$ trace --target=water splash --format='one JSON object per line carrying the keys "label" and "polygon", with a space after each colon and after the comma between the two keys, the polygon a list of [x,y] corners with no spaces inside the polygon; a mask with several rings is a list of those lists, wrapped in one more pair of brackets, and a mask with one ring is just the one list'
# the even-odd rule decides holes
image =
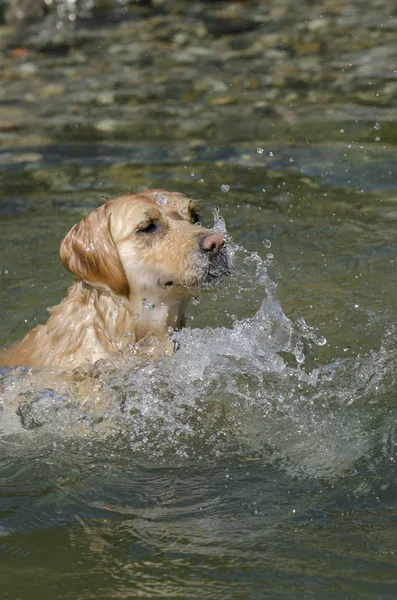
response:
{"label": "water splash", "polygon": [[164,193],[160,192],[154,192],[153,194],[153,198],[156,203],[162,206],[168,203],[168,199],[166,195]]}
{"label": "water splash", "polygon": [[[397,367],[396,334],[393,329],[388,332],[379,351],[354,358],[336,358],[323,364],[316,354],[327,341],[301,318],[294,322],[286,316],[276,296],[276,286],[269,276],[268,267],[272,259],[251,253],[231,242],[237,273],[224,292],[225,298],[237,288],[241,294],[261,291],[263,300],[255,314],[248,318],[232,317],[228,326],[194,329],[186,328],[171,335],[179,350],[170,358],[142,361],[131,355],[123,354],[67,374],[51,369],[3,369],[1,381],[3,414],[0,418],[0,440],[7,443],[17,435],[28,435],[32,443],[43,443],[43,436],[90,439],[110,443],[115,451],[128,449],[137,460],[182,464],[186,462],[230,460],[235,457],[275,461],[295,476],[335,478],[353,469],[357,461],[375,454],[375,447],[390,447],[392,408],[383,420],[379,418],[379,406],[395,397]],[[214,227],[225,232],[224,220],[214,210]]]}
{"label": "water splash", "polygon": [[224,219],[220,216],[219,207],[215,206],[212,211],[214,219],[213,229],[218,232],[222,233],[227,234],[226,224]]}

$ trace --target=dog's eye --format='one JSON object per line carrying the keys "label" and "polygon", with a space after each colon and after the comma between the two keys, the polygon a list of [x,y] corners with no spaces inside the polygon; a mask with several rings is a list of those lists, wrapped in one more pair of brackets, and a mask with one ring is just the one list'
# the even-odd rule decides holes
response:
{"label": "dog's eye", "polygon": [[191,221],[194,225],[195,224],[199,223],[200,219],[200,215],[199,214],[195,209],[191,209],[190,212]]}
{"label": "dog's eye", "polygon": [[137,233],[148,234],[153,233],[157,231],[158,229],[158,225],[156,224],[157,223],[152,221],[142,226],[137,230],[139,232]]}

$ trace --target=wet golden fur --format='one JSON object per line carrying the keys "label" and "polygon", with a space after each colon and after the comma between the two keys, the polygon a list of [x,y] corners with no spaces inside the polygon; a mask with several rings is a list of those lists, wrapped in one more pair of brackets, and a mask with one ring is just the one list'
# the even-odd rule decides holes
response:
{"label": "wet golden fur", "polygon": [[185,309],[189,298],[215,286],[229,270],[229,260],[223,234],[201,228],[196,222],[196,213],[193,202],[181,194],[155,190],[148,190],[143,192],[119,197],[108,201],[76,224],[65,237],[61,245],[60,253],[63,264],[75,277],[65,299],[51,310],[48,322],[33,329],[9,355],[5,364],[39,366],[48,365],[74,367],[87,362],[91,363],[112,353],[128,349],[141,340],[154,339],[164,350],[167,344],[169,328],[177,329],[183,326]]}

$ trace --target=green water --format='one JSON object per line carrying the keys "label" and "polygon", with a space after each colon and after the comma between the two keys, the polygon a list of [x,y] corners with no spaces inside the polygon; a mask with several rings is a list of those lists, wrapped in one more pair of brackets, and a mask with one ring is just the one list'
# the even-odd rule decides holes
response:
{"label": "green water", "polygon": [[[146,8],[109,24],[89,20],[48,47],[50,23],[26,35],[27,57],[1,54],[0,127],[0,343],[10,344],[47,317],[47,310],[64,296],[70,277],[59,264],[58,247],[69,227],[108,196],[151,187],[184,192],[198,201],[203,223],[211,227],[213,206],[218,205],[236,248],[234,274],[222,289],[188,308],[188,328],[176,335],[181,348],[171,359],[138,365],[125,357],[98,365],[92,377],[108,404],[79,406],[69,382],[60,381],[52,371],[1,369],[0,458],[0,590],[6,600],[144,598],[394,599],[397,593],[396,524],[397,519],[396,412],[397,389],[396,314],[396,195],[393,75],[386,59],[394,53],[391,3],[380,2],[378,12],[390,16],[380,23],[372,10],[354,2],[344,11],[334,2],[317,6],[253,2],[240,17],[238,38],[218,31],[229,26],[234,3],[195,4],[195,9],[153,15]],[[328,68],[319,76],[317,40],[328,42],[321,56]],[[296,54],[284,55],[288,34]],[[174,38],[186,29],[192,39]],[[351,37],[351,28],[361,26],[360,35]],[[364,85],[371,78],[373,99]],[[262,18],[266,32],[253,26]],[[202,22],[210,33],[199,33]]]}

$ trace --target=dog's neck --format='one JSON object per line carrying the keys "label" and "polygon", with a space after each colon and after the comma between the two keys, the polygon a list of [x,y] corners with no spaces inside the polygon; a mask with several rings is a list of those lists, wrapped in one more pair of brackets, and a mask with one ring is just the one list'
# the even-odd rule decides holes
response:
{"label": "dog's neck", "polygon": [[130,296],[123,304],[126,311],[133,316],[133,336],[135,341],[139,341],[151,334],[161,337],[168,336],[169,329],[179,329],[184,326],[184,315],[188,300],[184,299],[171,300],[163,297],[147,295]]}
{"label": "dog's neck", "polygon": [[[92,363],[113,353],[130,348],[135,352],[157,356],[171,353],[173,346],[168,340],[169,328],[178,329],[184,325],[184,313],[187,303],[185,299],[171,301],[157,297],[133,295],[122,297],[110,291],[96,288],[81,281],[77,281],[68,289],[68,296],[58,305],[51,309],[48,321],[29,332],[17,349],[17,356],[11,353],[8,364],[28,364],[32,366],[67,366],[72,368],[87,362]],[[135,345],[142,340],[142,344]]]}
{"label": "dog's neck", "polygon": [[[181,328],[184,324],[184,314],[188,300],[183,299],[169,300],[162,298],[132,294],[128,298],[119,296],[110,291],[96,288],[82,281],[77,281],[69,288],[67,297],[57,306],[52,309],[50,318],[46,325],[48,330],[57,329],[57,335],[61,334],[60,328],[68,329],[69,333],[72,326],[75,331],[74,339],[79,341],[81,347],[76,351],[91,362],[116,351],[123,350],[149,336],[153,336],[162,341],[168,338],[169,330]],[[79,319],[75,319],[75,312],[79,312]],[[76,321],[80,329],[76,332]]]}

